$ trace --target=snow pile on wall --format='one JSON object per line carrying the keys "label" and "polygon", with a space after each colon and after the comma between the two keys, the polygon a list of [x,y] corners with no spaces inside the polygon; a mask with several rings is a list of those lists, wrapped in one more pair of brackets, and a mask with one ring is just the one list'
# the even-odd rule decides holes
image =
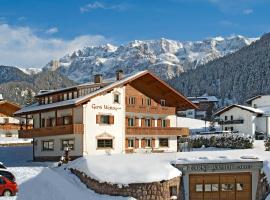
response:
{"label": "snow pile on wall", "polygon": [[161,158],[161,157],[150,154],[134,154],[130,155],[124,154],[120,154],[116,155],[108,155],[86,156],[78,159],[69,164],[67,168],[73,168],[85,173],[90,177],[100,182],[106,182],[116,184],[121,184],[126,185],[132,183],[147,183],[160,181],[165,180],[169,180],[176,177],[181,175],[180,171],[171,165],[169,161]]}

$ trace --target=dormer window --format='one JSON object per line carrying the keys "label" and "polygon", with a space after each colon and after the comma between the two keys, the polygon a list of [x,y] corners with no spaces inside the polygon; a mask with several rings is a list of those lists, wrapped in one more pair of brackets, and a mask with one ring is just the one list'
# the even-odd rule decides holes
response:
{"label": "dormer window", "polygon": [[166,101],[162,99],[161,102],[161,106],[166,106]]}
{"label": "dormer window", "polygon": [[114,93],[113,97],[114,95],[113,100],[113,102],[116,103],[120,103],[120,94],[116,93]]}

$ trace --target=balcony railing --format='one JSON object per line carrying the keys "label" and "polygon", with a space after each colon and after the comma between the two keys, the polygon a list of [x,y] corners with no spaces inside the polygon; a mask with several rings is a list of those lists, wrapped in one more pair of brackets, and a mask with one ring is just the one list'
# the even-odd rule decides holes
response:
{"label": "balcony railing", "polygon": [[30,129],[24,130],[19,130],[19,138],[30,138],[48,136],[62,135],[73,134],[83,134],[84,132],[84,128],[83,124],[72,124],[68,125],[63,125],[51,127],[37,128]]}
{"label": "balcony railing", "polygon": [[189,134],[189,128],[185,128],[167,127],[127,127],[126,130],[126,135],[160,135],[171,136],[169,135],[178,136],[188,136]]}
{"label": "balcony railing", "polygon": [[221,121],[217,122],[221,125],[232,124],[243,124],[244,122],[244,120],[242,119],[237,119],[235,120],[231,120]]}
{"label": "balcony railing", "polygon": [[126,108],[126,112],[143,113],[161,114],[165,114],[172,115],[176,113],[176,108],[174,107],[152,106],[148,106],[132,105],[127,105]]}

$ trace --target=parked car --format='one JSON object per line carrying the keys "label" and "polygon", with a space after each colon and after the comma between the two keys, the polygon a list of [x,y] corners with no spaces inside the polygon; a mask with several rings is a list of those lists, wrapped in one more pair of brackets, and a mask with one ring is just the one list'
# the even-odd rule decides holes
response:
{"label": "parked car", "polygon": [[2,162],[0,162],[0,169],[6,169],[6,168]]}
{"label": "parked car", "polygon": [[2,176],[8,179],[13,182],[16,182],[15,176],[10,172],[6,169],[0,169],[0,176]]}
{"label": "parked car", "polygon": [[14,182],[5,177],[0,175],[0,196],[12,196],[16,195],[17,191],[18,193],[18,188],[16,182]]}

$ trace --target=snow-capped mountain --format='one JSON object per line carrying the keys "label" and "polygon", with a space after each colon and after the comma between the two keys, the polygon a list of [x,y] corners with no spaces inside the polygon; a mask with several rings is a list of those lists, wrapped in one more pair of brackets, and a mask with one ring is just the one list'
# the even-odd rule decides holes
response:
{"label": "snow-capped mountain", "polygon": [[165,79],[171,78],[187,70],[196,68],[198,66],[220,57],[234,52],[249,44],[257,39],[252,39],[237,35],[225,38],[220,37],[210,38],[202,41],[188,42],[183,42],[165,39],[140,41],[138,40],[133,41],[125,45],[115,46],[109,44],[101,46],[86,47],[82,50],[78,50],[55,61],[52,61],[43,68],[46,70],[55,70],[75,81],[80,82],[84,82],[89,81],[93,74],[101,73],[107,77],[112,77],[117,69],[123,69],[126,74],[147,69],[154,72]]}

